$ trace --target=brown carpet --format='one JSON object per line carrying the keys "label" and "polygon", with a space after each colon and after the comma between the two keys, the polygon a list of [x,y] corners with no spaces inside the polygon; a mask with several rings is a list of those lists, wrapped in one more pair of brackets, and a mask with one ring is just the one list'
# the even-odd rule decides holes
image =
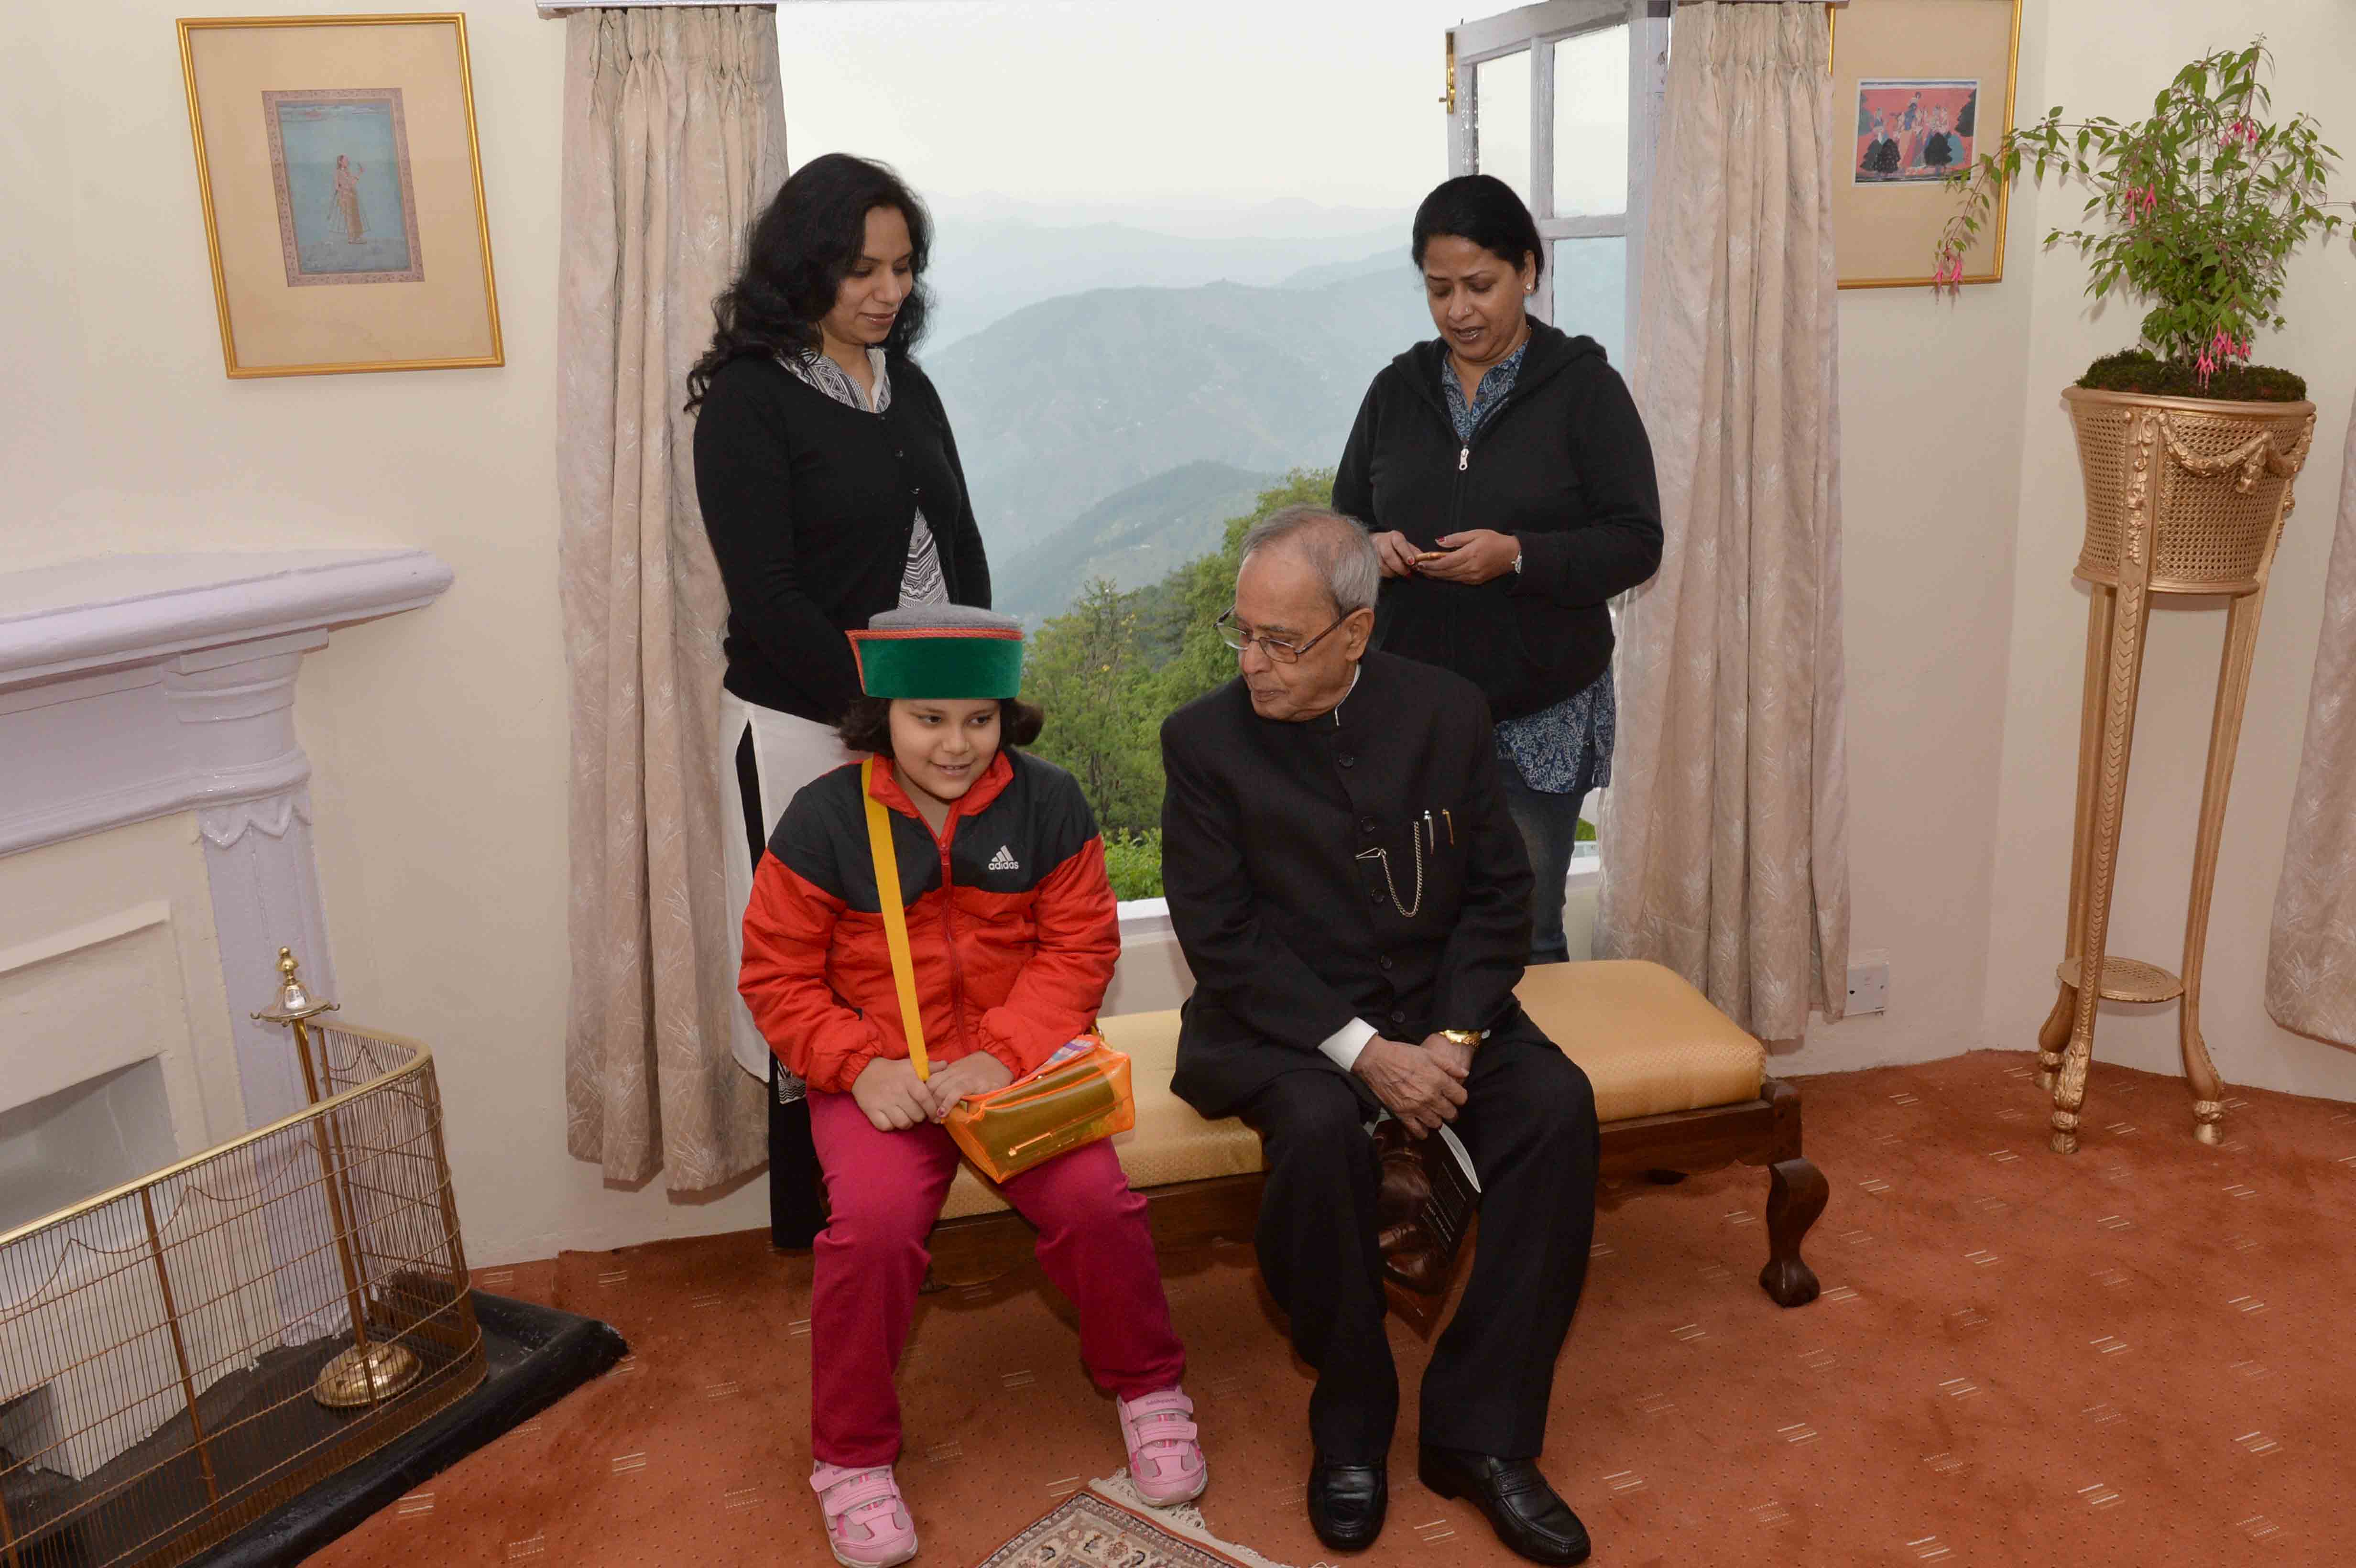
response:
{"label": "brown carpet", "polygon": [[[2342,1442],[2356,1388],[2346,1241],[2356,1222],[2356,1109],[2253,1090],[2231,1100],[2223,1149],[2192,1142],[2188,1095],[2176,1081],[2097,1065],[2081,1155],[2049,1155],[2030,1056],[1987,1052],[1805,1083],[1808,1146],[1835,1194],[1807,1251],[1826,1288],[1819,1303],[1783,1312],[1762,1295],[1763,1174],[1743,1169],[1607,1191],[1589,1289],[1558,1371],[1545,1468],[1591,1527],[1601,1564],[1912,1564],[2336,1563],[2356,1550]],[[386,1510],[313,1562],[337,1568],[519,1563],[606,1567],[830,1563],[806,1480],[809,1264],[744,1233],[482,1272],[478,1284],[614,1321],[636,1349],[618,1370]],[[1124,1463],[1112,1412],[1078,1369],[1068,1306],[1029,1272],[994,1286],[926,1297],[901,1379],[908,1435],[900,1477],[926,1543],[918,1563],[970,1568],[1065,1496]],[[1215,1534],[1302,1568],[1326,1558],[1301,1514],[1309,1377],[1285,1349],[1245,1247],[1226,1245],[1164,1259],[1214,1475],[1203,1511]],[[1393,1321],[1408,1401],[1394,1451],[1391,1523],[1365,1564],[1514,1563],[1468,1504],[1441,1502],[1414,1482],[1414,1389],[1428,1347]]]}

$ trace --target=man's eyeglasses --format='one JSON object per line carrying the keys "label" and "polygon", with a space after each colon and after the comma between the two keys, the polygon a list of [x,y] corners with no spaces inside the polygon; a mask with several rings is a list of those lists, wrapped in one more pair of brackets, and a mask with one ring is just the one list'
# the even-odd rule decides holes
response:
{"label": "man's eyeglasses", "polygon": [[1231,649],[1240,653],[1255,643],[1272,662],[1289,664],[1298,660],[1320,641],[1340,626],[1348,617],[1347,612],[1322,632],[1301,644],[1245,632],[1236,624],[1233,608],[1220,615],[1215,624],[1221,641]]}

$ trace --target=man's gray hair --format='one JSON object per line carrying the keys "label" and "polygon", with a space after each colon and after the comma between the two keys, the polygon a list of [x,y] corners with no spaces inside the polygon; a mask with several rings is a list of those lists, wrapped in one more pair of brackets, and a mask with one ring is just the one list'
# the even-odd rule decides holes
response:
{"label": "man's gray hair", "polygon": [[1239,565],[1260,548],[1282,545],[1298,551],[1322,575],[1339,614],[1375,607],[1380,584],[1380,560],[1365,527],[1330,507],[1311,503],[1299,503],[1285,507],[1253,527],[1241,540]]}

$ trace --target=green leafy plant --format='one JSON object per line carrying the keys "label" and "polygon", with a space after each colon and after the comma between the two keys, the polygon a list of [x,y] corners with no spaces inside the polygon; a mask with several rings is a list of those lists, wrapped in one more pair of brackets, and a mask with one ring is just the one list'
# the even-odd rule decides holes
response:
{"label": "green leafy plant", "polygon": [[1162,897],[1163,890],[1162,876],[1162,833],[1158,827],[1136,833],[1111,831],[1105,834],[1105,852],[1108,880],[1116,899],[1122,901]]}
{"label": "green leafy plant", "polygon": [[1953,293],[1961,282],[1964,254],[1987,222],[1997,196],[2026,169],[2040,184],[2049,171],[2093,188],[2077,229],[2054,228],[2043,243],[2071,245],[2092,264],[2086,291],[2099,301],[2115,291],[2150,304],[2140,333],[2178,379],[2205,390],[2216,372],[2250,358],[2258,331],[2285,325],[2277,307],[2289,259],[2311,238],[2327,238],[2347,222],[2324,197],[2338,155],[2306,112],[2272,123],[2270,92],[2261,76],[2273,61],[2261,38],[2245,48],[2218,51],[2189,64],[2157,95],[2149,119],[2126,123],[2104,117],[2066,122],[2058,105],[2038,123],[2009,132],[1995,152],[1948,176],[1963,203],[1943,231],[1934,258],[1936,286]]}
{"label": "green leafy plant", "polygon": [[1091,581],[1065,613],[1050,619],[1034,634],[1025,662],[1024,697],[1045,710],[1046,726],[1033,751],[1076,775],[1106,834],[1108,863],[1115,859],[1117,836],[1155,867],[1149,891],[1126,892],[1116,869],[1115,887],[1122,898],[1159,896],[1159,822],[1163,783],[1158,731],[1163,716],[1234,677],[1237,660],[1216,635],[1214,622],[1231,604],[1241,539],[1252,525],[1294,501],[1331,502],[1332,470],[1298,470],[1258,496],[1252,514],[1227,521],[1221,548],[1183,564],[1156,583],[1126,592],[1108,581]]}

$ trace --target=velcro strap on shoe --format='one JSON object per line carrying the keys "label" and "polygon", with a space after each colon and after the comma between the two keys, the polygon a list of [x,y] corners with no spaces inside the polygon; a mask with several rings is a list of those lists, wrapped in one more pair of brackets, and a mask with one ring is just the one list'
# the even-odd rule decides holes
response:
{"label": "velcro strap on shoe", "polygon": [[825,1494],[822,1505],[825,1512],[830,1517],[842,1518],[880,1502],[896,1505],[899,1501],[898,1488],[889,1472],[876,1472],[839,1484]]}
{"label": "velcro strap on shoe", "polygon": [[1162,1446],[1194,1442],[1199,1435],[1196,1424],[1186,1420],[1173,1423],[1158,1424],[1150,1429],[1141,1429],[1138,1435],[1139,1452],[1150,1454]]}

